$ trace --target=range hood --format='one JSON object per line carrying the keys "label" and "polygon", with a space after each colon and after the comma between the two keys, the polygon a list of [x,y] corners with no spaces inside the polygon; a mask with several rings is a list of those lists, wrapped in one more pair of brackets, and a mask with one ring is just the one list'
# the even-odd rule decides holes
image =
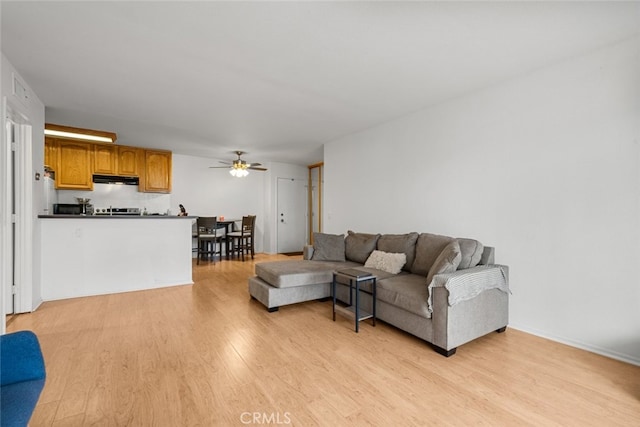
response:
{"label": "range hood", "polygon": [[129,176],[103,175],[93,175],[93,183],[108,184],[114,184],[135,185],[139,185],[139,177]]}

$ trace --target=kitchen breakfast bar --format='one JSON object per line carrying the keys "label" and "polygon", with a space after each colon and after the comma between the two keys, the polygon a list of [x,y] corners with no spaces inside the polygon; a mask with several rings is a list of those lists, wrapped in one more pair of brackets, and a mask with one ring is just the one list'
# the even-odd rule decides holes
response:
{"label": "kitchen breakfast bar", "polygon": [[192,224],[196,217],[162,216],[108,216],[40,215],[42,243],[42,276],[41,280],[43,301],[142,290],[179,285],[192,284]]}

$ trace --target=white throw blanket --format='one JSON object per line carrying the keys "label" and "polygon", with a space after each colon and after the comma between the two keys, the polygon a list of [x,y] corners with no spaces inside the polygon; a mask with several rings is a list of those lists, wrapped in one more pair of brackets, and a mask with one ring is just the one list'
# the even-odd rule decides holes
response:
{"label": "white throw blanket", "polygon": [[448,305],[452,306],[463,301],[471,299],[483,292],[483,291],[496,288],[506,293],[510,293],[508,285],[508,267],[503,265],[482,265],[467,269],[459,270],[454,273],[435,275],[432,281],[428,286],[428,310],[433,313],[432,302],[432,291],[434,287],[445,287],[448,291]]}

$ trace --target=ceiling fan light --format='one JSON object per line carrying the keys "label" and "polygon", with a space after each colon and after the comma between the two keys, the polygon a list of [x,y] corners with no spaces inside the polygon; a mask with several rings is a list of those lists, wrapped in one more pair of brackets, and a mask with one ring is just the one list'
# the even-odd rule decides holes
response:
{"label": "ceiling fan light", "polygon": [[244,177],[248,175],[249,174],[248,170],[240,168],[231,168],[229,172],[232,176],[237,177]]}

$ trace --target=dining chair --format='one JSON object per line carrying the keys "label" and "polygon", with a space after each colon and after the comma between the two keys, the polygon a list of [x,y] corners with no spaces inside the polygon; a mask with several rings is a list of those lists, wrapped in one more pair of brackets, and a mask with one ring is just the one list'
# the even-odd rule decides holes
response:
{"label": "dining chair", "polygon": [[227,239],[231,239],[232,243],[232,253],[236,253],[244,262],[245,258],[245,254],[251,254],[251,258],[254,259],[255,252],[254,243],[255,221],[256,215],[249,215],[247,216],[243,216],[241,228],[239,231],[229,232],[227,235]]}
{"label": "dining chair", "polygon": [[[192,253],[196,253],[197,255],[199,245],[198,242],[198,229],[197,220],[196,220],[192,222]],[[195,240],[195,245],[194,243]]]}
{"label": "dining chair", "polygon": [[197,238],[198,242],[197,249],[197,264],[199,264],[201,258],[205,256],[210,258],[215,262],[215,255],[221,255],[221,244],[223,236],[218,234],[218,230],[217,217],[198,217],[196,221],[197,223]]}
{"label": "dining chair", "polygon": [[256,217],[257,216],[253,215],[249,217],[251,217],[251,222],[252,220],[251,226],[250,241],[249,241],[251,253],[251,258],[254,259],[255,251],[255,247],[254,243],[255,243],[254,237],[255,233],[255,227]]}

